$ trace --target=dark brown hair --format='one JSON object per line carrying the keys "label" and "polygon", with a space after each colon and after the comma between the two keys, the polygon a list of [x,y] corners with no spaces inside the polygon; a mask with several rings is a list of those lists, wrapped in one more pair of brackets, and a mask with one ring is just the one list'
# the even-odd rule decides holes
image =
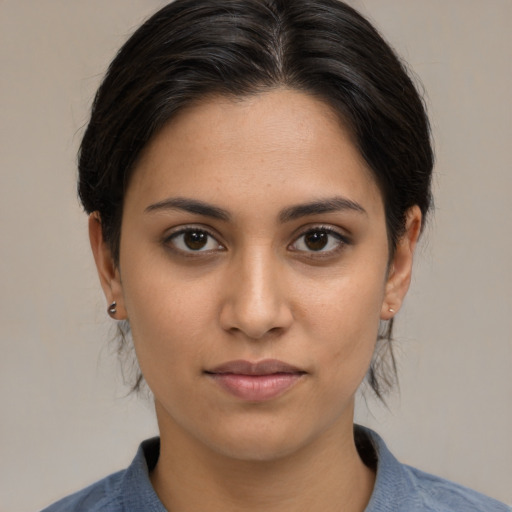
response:
{"label": "dark brown hair", "polygon": [[[433,162],[429,125],[423,102],[403,64],[371,24],[351,7],[338,0],[177,0],[163,8],[143,24],[123,46],[110,66],[93,104],[91,118],[83,139],[79,156],[79,194],[86,212],[100,212],[105,241],[110,245],[115,262],[119,263],[119,244],[124,195],[141,152],[156,133],[182,109],[206,95],[217,94],[235,97],[253,95],[272,88],[285,87],[311,94],[327,103],[351,132],[381,191],[384,200],[390,255],[404,230],[406,210],[417,204],[425,218],[431,203],[430,187]],[[381,343],[368,374],[369,383],[379,398],[394,380],[396,372],[390,344],[392,321],[379,336]],[[385,371],[386,363],[378,364],[383,350],[389,352],[391,371]]]}

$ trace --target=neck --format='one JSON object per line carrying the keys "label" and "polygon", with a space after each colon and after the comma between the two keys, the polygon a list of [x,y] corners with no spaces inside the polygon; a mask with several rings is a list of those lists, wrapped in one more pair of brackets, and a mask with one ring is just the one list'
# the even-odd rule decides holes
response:
{"label": "neck", "polygon": [[373,471],[366,467],[358,455],[354,440],[352,421],[344,428],[336,424],[316,440],[290,455],[271,460],[258,461],[237,459],[217,453],[191,437],[171,421],[158,415],[161,435],[161,450],[158,463],[151,475],[151,481],[160,499],[166,508],[175,512],[206,510],[213,512],[249,511],[310,512],[363,512],[368,502],[376,479]]}

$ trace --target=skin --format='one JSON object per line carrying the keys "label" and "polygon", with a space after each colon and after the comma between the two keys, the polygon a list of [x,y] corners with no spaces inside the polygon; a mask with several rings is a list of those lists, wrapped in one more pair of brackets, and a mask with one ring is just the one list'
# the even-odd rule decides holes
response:
{"label": "skin", "polygon": [[[354,396],[369,367],[380,321],[389,319],[399,310],[410,283],[413,253],[422,222],[417,206],[408,211],[406,231],[390,262],[383,201],[375,181],[348,133],[325,104],[301,92],[279,89],[242,99],[210,98],[186,110],[165,127],[146,148],[127,190],[122,222],[119,266],[115,265],[103,239],[98,214],[90,217],[90,239],[107,301],[117,301],[117,319],[129,319],[139,364],[154,397],[161,438],[161,456],[150,478],[161,500],[169,510],[256,510],[303,511],[365,510],[374,482],[374,474],[359,458],[353,439]],[[259,361],[277,358],[303,371],[293,386],[273,399],[258,402],[241,399],[225,391],[206,371],[231,360]],[[176,207],[163,207],[162,202],[178,198],[192,199],[223,210],[227,217],[222,219]],[[334,199],[345,199],[340,208],[321,213],[298,211],[296,206]],[[207,243],[201,250],[191,250],[186,242],[199,233]]]}

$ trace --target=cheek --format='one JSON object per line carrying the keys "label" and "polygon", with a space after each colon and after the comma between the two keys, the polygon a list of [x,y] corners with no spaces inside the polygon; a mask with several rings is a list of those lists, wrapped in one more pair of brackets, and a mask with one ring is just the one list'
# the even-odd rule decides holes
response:
{"label": "cheek", "polygon": [[136,353],[142,371],[150,387],[158,381],[171,378],[180,374],[186,366],[194,371],[194,365],[202,359],[201,352],[206,349],[214,315],[213,302],[209,297],[208,282],[203,282],[200,291],[191,282],[176,277],[176,272],[168,272],[160,266],[154,265],[139,265],[131,269],[128,263],[125,267],[126,278],[123,282],[124,298],[129,319]]}
{"label": "cheek", "polygon": [[308,305],[305,309],[309,319],[307,323],[308,337],[316,342],[312,347],[316,352],[319,366],[331,369],[330,377],[352,382],[357,386],[366,373],[372,357],[378,334],[382,301],[384,297],[384,281],[385,269],[379,268],[369,269],[361,264],[361,272],[355,272],[330,280],[329,286],[325,286],[321,292],[309,294]]}
{"label": "cheek", "polygon": [[340,335],[361,332],[361,335],[368,330],[374,330],[378,325],[385,289],[385,269],[384,265],[371,267],[362,263],[349,271],[342,270],[337,272],[332,272],[318,281],[306,284],[300,293],[304,299],[301,313],[309,322],[312,332],[321,332],[327,330]]}

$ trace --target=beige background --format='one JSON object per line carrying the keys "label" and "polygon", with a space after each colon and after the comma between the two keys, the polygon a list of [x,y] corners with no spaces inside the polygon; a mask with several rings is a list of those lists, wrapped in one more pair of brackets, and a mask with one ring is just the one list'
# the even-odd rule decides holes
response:
{"label": "beige background", "polygon": [[[150,404],[126,397],[110,339],[111,331],[88,247],[85,216],[79,209],[75,191],[75,155],[91,98],[111,57],[135,26],[165,2],[153,0],[0,0],[0,512],[32,511],[129,463],[141,439],[157,433]],[[372,18],[419,75],[426,87],[436,138],[438,164],[435,182],[437,210],[423,241],[408,302],[397,318],[402,390],[390,401],[390,411],[370,401],[370,414],[361,403],[358,419],[376,428],[402,460],[512,503],[512,215],[511,42],[512,0],[367,0],[351,2]]]}

